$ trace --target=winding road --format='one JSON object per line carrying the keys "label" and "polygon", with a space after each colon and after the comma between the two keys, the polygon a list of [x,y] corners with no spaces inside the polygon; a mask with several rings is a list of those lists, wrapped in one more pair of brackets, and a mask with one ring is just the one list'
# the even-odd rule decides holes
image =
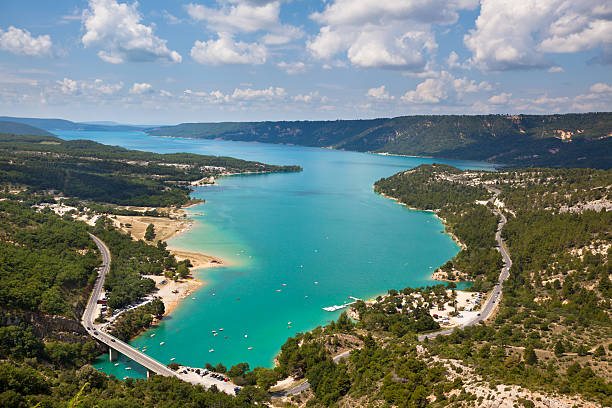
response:
{"label": "winding road", "polygon": [[110,268],[111,258],[110,252],[105,243],[95,236],[90,234],[101,253],[103,261],[99,275],[95,283],[86,308],[81,319],[81,323],[91,336],[146,368],[150,371],[160,375],[179,377],[177,373],[158,361],[140,352],[128,344],[103,331],[97,329],[94,323],[94,313],[96,304],[102,290],[105,278]]}
{"label": "winding road", "polygon": [[[492,293],[484,303],[480,312],[475,318],[457,327],[418,336],[418,341],[434,338],[440,335],[450,335],[456,329],[475,325],[489,318],[500,300],[502,293],[503,282],[508,279],[510,269],[512,265],[512,261],[501,237],[501,232],[507,220],[504,214],[495,209],[490,210],[500,218],[495,236],[497,244],[497,248],[500,252],[502,256],[504,264],[502,268],[497,282],[493,289]],[[489,190],[495,194],[489,201],[493,202],[500,191],[489,187]]]}
{"label": "winding road", "polygon": [[151,357],[137,350],[130,345],[97,328],[94,322],[94,314],[97,302],[100,297],[105,278],[110,268],[111,260],[111,255],[109,250],[105,243],[93,234],[89,234],[96,244],[102,255],[102,264],[100,268],[100,272],[93,289],[82,317],[81,323],[92,337],[139,364],[143,366],[150,372],[160,375],[179,378],[190,383],[202,385],[208,388],[214,385],[220,390],[231,395],[235,394],[234,387],[236,386],[231,382],[223,382],[210,377],[211,376],[202,377],[190,372],[183,375],[170,369],[170,368]]}

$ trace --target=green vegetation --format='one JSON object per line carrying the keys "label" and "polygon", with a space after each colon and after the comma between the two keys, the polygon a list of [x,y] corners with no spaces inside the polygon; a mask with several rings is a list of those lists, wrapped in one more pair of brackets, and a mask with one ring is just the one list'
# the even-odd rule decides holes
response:
{"label": "green vegetation", "polygon": [[326,121],[191,123],[148,129],[148,133],[153,135],[263,142],[337,148],[346,150],[380,152],[473,160],[486,160],[515,167],[592,167],[608,169],[612,166],[609,153],[612,145],[612,138],[608,137],[612,124],[612,113],[587,113],[581,114],[546,115],[470,115],[427,115],[398,117],[389,119]]}
{"label": "green vegetation", "polygon": [[173,205],[183,205],[189,201],[190,183],[206,177],[217,176],[223,173],[301,171],[300,166],[277,166],[241,160],[228,157],[204,156],[189,153],[159,154],[129,150],[83,140],[66,141],[52,136],[19,136],[0,133],[0,183],[19,187],[24,186],[33,192],[56,191],[70,197],[93,201],[124,205],[149,206],[161,207]]}
{"label": "green vegetation", "polygon": [[84,224],[62,219],[51,212],[38,212],[26,205],[15,201],[0,201],[0,305],[6,309],[15,309],[61,315],[76,318],[74,304],[83,302],[86,287],[94,281],[96,274],[95,269],[99,262],[95,247],[88,234]]}
{"label": "green vegetation", "polygon": [[174,276],[181,265],[189,264],[189,260],[177,262],[174,256],[167,250],[164,242],[159,241],[156,246],[150,245],[142,241],[134,241],[128,236],[118,231],[107,218],[102,217],[97,221],[94,233],[108,245],[112,258],[111,267],[104,284],[105,291],[109,292],[108,307],[112,309],[121,308],[134,302],[154,290],[155,286],[153,279],[143,277],[143,275],[159,275]]}
{"label": "green vegetation", "polygon": [[109,332],[114,336],[124,341],[128,341],[129,340],[144,330],[150,327],[154,320],[154,318],[160,319],[165,313],[165,308],[162,300],[157,298],[152,301],[135,309],[123,313],[111,326]]}
{"label": "green vegetation", "polygon": [[36,127],[21,123],[9,121],[0,120],[0,133],[5,133],[21,135],[29,135],[50,136],[54,135],[42,129]]}

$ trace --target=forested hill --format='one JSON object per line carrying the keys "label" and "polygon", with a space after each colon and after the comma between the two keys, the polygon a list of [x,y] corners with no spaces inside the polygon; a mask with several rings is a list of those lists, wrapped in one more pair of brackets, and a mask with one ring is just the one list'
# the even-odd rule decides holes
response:
{"label": "forested hill", "polygon": [[[16,117],[0,116],[0,121],[8,121],[16,123],[19,123],[50,131],[59,130],[90,131],[138,131],[142,130],[142,127],[137,126],[114,124],[92,123],[85,123],[73,122],[68,120],[51,118],[30,118]],[[15,133],[8,130],[1,130],[2,132],[11,133]],[[28,133],[31,134],[38,134],[36,133]]]}
{"label": "forested hill", "polygon": [[30,135],[49,136],[53,136],[53,134],[42,129],[29,125],[21,123],[8,121],[4,121],[0,120],[0,133],[4,133],[20,135]]}
{"label": "forested hill", "polygon": [[53,190],[80,199],[124,205],[157,206],[182,205],[189,200],[190,185],[202,179],[229,173],[301,171],[300,166],[278,166],[226,157],[208,156],[186,153],[160,154],[131,150],[84,140],[65,141],[53,136],[25,136],[0,133],[0,183],[20,188],[26,187],[35,192]]}
{"label": "forested hill", "polygon": [[612,113],[597,113],[546,115],[478,115],[474,116],[454,115],[426,115],[367,120],[252,122],[200,123],[186,123],[175,126],[153,128],[146,131],[152,135],[265,142],[323,147],[357,151],[441,157],[458,159],[483,160],[505,164],[512,167],[591,167],[608,169],[612,167]]}

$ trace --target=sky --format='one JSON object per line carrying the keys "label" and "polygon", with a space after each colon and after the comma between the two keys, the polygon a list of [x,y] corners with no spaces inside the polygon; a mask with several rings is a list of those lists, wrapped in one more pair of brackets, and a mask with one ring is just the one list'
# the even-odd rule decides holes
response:
{"label": "sky", "polygon": [[603,0],[193,0],[148,0],[139,2],[122,0],[57,1],[0,0],[0,115],[35,117],[58,117],[76,121],[113,121],[132,124],[169,124],[193,122],[356,119],[421,114],[556,113],[612,110],[612,2]]}

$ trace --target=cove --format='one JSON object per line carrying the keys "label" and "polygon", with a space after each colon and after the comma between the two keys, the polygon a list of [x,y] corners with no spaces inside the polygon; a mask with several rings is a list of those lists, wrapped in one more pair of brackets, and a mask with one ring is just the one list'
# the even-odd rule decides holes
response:
{"label": "cove", "polygon": [[[337,318],[341,312],[326,312],[321,308],[342,303],[350,296],[366,299],[382,294],[393,288],[416,287],[437,283],[429,279],[433,270],[456,254],[459,248],[443,230],[443,224],[431,213],[409,210],[373,192],[373,183],[379,179],[424,163],[443,163],[462,168],[494,170],[493,165],[487,163],[408,157],[388,156],[305,147],[210,140],[198,140],[152,137],[138,132],[94,132],[56,131],[57,136],[66,139],[87,139],[128,148],[162,153],[177,152],[223,155],[273,164],[299,164],[305,169],[300,173],[231,176],[219,179],[217,186],[199,187],[192,195],[207,201],[189,210],[196,222],[191,230],[169,241],[169,246],[199,251],[221,257],[229,263],[227,267],[197,271],[196,276],[207,283],[188,298],[156,328],[148,331],[131,342],[135,346],[147,346],[148,354],[166,364],[174,357],[176,362],[202,367],[208,362],[214,365],[221,362],[228,367],[239,362],[248,362],[251,367],[260,366],[272,367],[274,357],[288,337],[314,328]],[[119,377],[142,377],[142,372],[133,362],[131,371],[124,370],[130,363],[120,359],[118,368],[108,362],[106,356],[95,366]],[[213,337],[212,330],[220,333]]]}

